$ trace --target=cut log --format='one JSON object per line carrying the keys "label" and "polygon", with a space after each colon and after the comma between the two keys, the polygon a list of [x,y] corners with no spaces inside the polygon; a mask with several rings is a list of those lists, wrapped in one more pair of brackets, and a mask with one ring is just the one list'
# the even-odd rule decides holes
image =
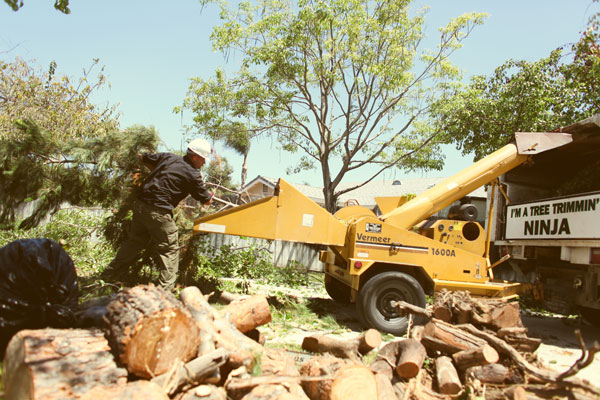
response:
{"label": "cut log", "polygon": [[223,387],[219,387],[212,385],[200,385],[172,398],[175,400],[227,400],[227,396],[226,392]]}
{"label": "cut log", "polygon": [[377,399],[377,386],[374,374],[365,366],[360,364],[356,364],[349,366],[343,367],[335,373],[331,387],[331,391],[329,395],[329,400],[347,400],[352,398],[361,399]]}
{"label": "cut log", "polygon": [[153,378],[152,381],[161,387],[165,393],[171,396],[187,385],[190,387],[199,383],[204,382],[204,378],[208,377],[212,377],[219,367],[225,364],[229,356],[229,352],[225,349],[218,349],[213,352],[203,355],[185,364],[182,363],[174,364],[174,368],[162,375]]}
{"label": "cut log", "polygon": [[302,396],[292,395],[284,385],[277,385],[265,384],[254,387],[249,393],[244,396],[241,400],[300,400],[307,399],[306,395]]}
{"label": "cut log", "polygon": [[487,384],[500,384],[504,383],[509,376],[509,372],[508,368],[501,364],[496,363],[483,366],[475,366],[467,369],[465,373],[466,379],[472,378],[476,379],[481,382]]}
{"label": "cut log", "polygon": [[440,291],[435,293],[433,306],[432,313],[435,318],[449,323],[452,319],[452,310],[450,301],[450,293],[445,288]]}
{"label": "cut log", "polygon": [[528,329],[524,327],[505,327],[507,328],[502,328],[497,331],[496,334],[499,338],[504,339],[504,337],[509,335],[514,336],[526,336]]}
{"label": "cut log", "polygon": [[[284,350],[280,349],[265,349],[264,353],[262,354],[260,366],[261,370],[261,374],[267,375],[292,376],[301,376],[296,366],[295,360]],[[287,392],[295,399],[308,399],[303,389],[299,382],[291,382],[284,385]]]}
{"label": "cut log", "polygon": [[97,386],[106,386],[125,385],[127,377],[127,370],[117,367],[107,341],[100,330],[67,329],[43,329],[39,330],[23,330],[14,335],[7,347],[2,370],[4,399],[74,399]]}
{"label": "cut log", "polygon": [[492,364],[498,362],[499,358],[498,352],[492,347],[486,344],[478,348],[458,352],[453,354],[452,357],[458,369],[463,370],[463,371],[470,367],[475,366]]}
{"label": "cut log", "polygon": [[492,309],[490,313],[490,325],[496,330],[503,328],[516,327],[523,327],[522,321],[520,315],[520,308],[518,302],[512,302],[505,304],[499,305]]}
{"label": "cut log", "polygon": [[355,339],[340,339],[319,334],[305,337],[302,343],[302,349],[316,353],[329,353],[335,356],[346,358],[357,361],[360,361],[360,356],[366,354],[381,343],[381,334],[376,329],[369,329]]}
{"label": "cut log", "polygon": [[377,391],[377,400],[397,400],[398,398],[396,394],[393,386],[391,380],[382,374],[375,374],[376,385]]}
{"label": "cut log", "polygon": [[399,342],[399,354],[397,362],[396,371],[399,377],[406,378],[411,378],[416,376],[420,370],[423,363],[426,357],[426,349],[421,343],[421,342],[415,339],[406,339]]}
{"label": "cut log", "polygon": [[165,373],[175,361],[186,362],[196,356],[200,341],[199,328],[190,314],[170,292],[151,284],[133,287],[120,292],[108,306],[105,318],[107,323],[108,339],[112,349],[116,352],[120,361],[130,373],[146,379]]}
{"label": "cut log", "polygon": [[243,365],[250,366],[261,353],[264,349],[261,345],[246,336],[235,327],[230,321],[223,319],[219,313],[208,303],[200,291],[197,287],[187,287],[180,291],[180,297],[184,305],[188,309],[200,328],[210,334],[213,338],[217,348],[226,348],[230,353],[228,364],[230,370]]}
{"label": "cut log", "polygon": [[441,352],[447,355],[451,355],[459,351],[478,348],[486,344],[486,341],[481,339],[462,330],[455,328],[451,324],[439,323],[433,320],[425,326],[421,342],[427,347]]}
{"label": "cut log", "polygon": [[462,385],[457,372],[452,362],[452,359],[446,356],[441,356],[436,359],[435,364],[438,392],[444,394],[456,394],[462,389]]}
{"label": "cut log", "polygon": [[264,295],[255,295],[245,299],[232,302],[220,311],[220,315],[225,318],[228,318],[238,330],[244,333],[254,329],[259,326],[269,323],[271,320],[271,311],[267,300]]}
{"label": "cut log", "polygon": [[360,399],[377,399],[377,387],[374,374],[365,366],[352,361],[333,357],[328,355],[314,357],[306,361],[300,368],[300,373],[305,376],[312,377],[322,377],[327,379],[320,381],[303,381],[302,385],[306,393],[311,400],[345,400],[353,398]]}
{"label": "cut log", "polygon": [[80,399],[85,400],[109,399],[112,400],[168,400],[169,398],[161,389],[159,386],[154,383],[148,381],[140,380],[122,385],[106,387],[96,387],[83,395]]}
{"label": "cut log", "polygon": [[383,375],[387,379],[391,381],[394,375],[394,371],[397,364],[398,355],[400,350],[400,340],[386,343],[379,351],[375,360],[370,365],[371,371],[378,375]]}
{"label": "cut log", "polygon": [[537,338],[531,338],[524,336],[518,336],[508,335],[503,338],[506,342],[517,350],[523,352],[534,353],[541,344],[541,339]]}

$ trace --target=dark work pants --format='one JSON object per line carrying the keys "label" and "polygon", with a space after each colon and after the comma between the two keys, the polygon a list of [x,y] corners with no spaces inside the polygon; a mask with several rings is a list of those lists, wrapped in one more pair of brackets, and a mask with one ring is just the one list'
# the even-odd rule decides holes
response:
{"label": "dark work pants", "polygon": [[178,231],[171,212],[149,205],[137,199],[133,209],[133,217],[127,239],[121,246],[115,257],[104,271],[109,274],[116,273],[132,264],[139,256],[141,251],[151,245],[155,246],[158,256],[156,260],[159,264],[160,274],[158,285],[168,290],[173,290],[177,277],[179,256]]}

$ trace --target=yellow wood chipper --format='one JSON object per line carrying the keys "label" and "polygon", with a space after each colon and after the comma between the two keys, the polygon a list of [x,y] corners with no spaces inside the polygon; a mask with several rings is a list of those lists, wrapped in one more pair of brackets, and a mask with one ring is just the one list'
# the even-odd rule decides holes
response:
{"label": "yellow wood chipper", "polygon": [[480,224],[472,219],[472,205],[455,206],[451,213],[452,219],[428,219],[433,215],[483,185],[495,182],[497,177],[529,160],[532,155],[570,143],[570,134],[556,132],[548,133],[515,133],[515,141],[408,201],[404,197],[375,199],[382,213],[379,217],[372,210],[359,206],[344,207],[333,215],[305,196],[284,180],[280,178],[274,195],[195,220],[194,231],[207,232],[325,245],[329,248],[320,252],[320,259],[324,264],[325,286],[332,299],[341,302],[353,302],[364,325],[395,334],[403,334],[409,322],[406,317],[400,316],[393,305],[396,300],[403,300],[421,307],[425,307],[426,295],[443,288],[451,290],[469,290],[473,295],[492,296],[505,296],[519,292],[520,284],[494,281],[489,255],[489,236]]}

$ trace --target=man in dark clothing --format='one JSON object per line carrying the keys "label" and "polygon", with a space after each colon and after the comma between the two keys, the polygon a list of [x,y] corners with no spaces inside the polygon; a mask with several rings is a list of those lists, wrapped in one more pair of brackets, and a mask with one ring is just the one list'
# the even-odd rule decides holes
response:
{"label": "man in dark clothing", "polygon": [[140,252],[152,242],[157,251],[160,270],[159,286],[172,291],[177,278],[179,255],[178,230],[173,220],[172,211],[188,194],[205,205],[211,204],[213,194],[207,190],[199,170],[210,156],[212,151],[210,144],[202,139],[196,139],[189,143],[187,152],[184,157],[169,153],[144,154],[139,156],[141,162],[151,169],[151,173],[142,184],[133,209],[133,216],[128,237],[119,250],[113,260],[102,273],[102,278],[107,278],[127,267],[139,257]]}

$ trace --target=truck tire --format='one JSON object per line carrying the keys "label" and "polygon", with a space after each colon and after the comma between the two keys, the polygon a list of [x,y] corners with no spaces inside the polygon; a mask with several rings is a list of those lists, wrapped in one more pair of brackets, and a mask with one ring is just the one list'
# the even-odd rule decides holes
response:
{"label": "truck tire", "polygon": [[351,290],[349,286],[348,286],[336,279],[325,274],[324,285],[327,293],[334,301],[342,304],[346,304],[350,303],[350,294]]}
{"label": "truck tire", "polygon": [[[408,326],[408,317],[404,316],[402,318],[391,304],[392,301],[397,301],[402,300],[414,305],[424,308],[426,304],[425,294],[422,287],[416,279],[406,273],[395,271],[391,271],[381,273],[369,279],[358,293],[356,308],[362,323],[370,327],[399,336],[405,333]],[[420,318],[414,318],[415,323],[420,323]]]}

